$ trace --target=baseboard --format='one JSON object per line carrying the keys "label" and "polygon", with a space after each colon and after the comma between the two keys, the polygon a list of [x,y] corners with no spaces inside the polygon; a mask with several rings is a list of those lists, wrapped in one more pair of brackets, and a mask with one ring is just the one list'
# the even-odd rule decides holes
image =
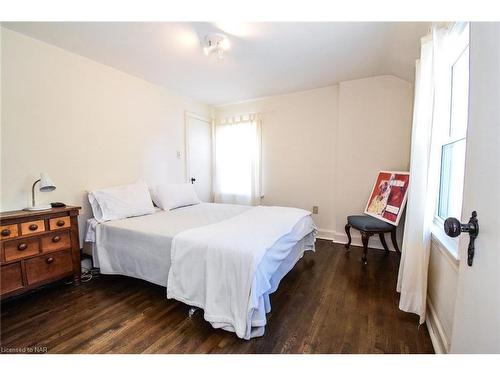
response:
{"label": "baseboard", "polygon": [[335,232],[330,230],[322,229],[318,229],[316,237],[320,239],[329,240],[333,241],[334,239]]}
{"label": "baseboard", "polygon": [[[334,243],[347,244],[347,237],[346,233],[335,232],[335,231],[324,229],[319,229],[317,234],[317,238],[334,241]],[[363,247],[360,233],[353,229],[351,229],[351,245]],[[369,241],[369,246],[370,248],[383,250],[383,247],[378,236],[372,236]],[[392,243],[388,237],[386,241],[391,251],[395,251],[392,247]]]}
{"label": "baseboard", "polygon": [[439,318],[432,302],[427,294],[427,302],[426,323],[434,350],[436,354],[447,354],[449,350],[449,343]]}

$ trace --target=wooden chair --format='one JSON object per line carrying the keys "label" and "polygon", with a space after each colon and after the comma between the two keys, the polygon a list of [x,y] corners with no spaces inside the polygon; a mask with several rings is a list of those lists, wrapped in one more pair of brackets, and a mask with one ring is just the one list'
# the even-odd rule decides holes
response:
{"label": "wooden chair", "polygon": [[348,238],[348,242],[345,246],[348,251],[351,243],[350,229],[352,227],[360,231],[363,245],[363,252],[362,261],[366,266],[367,262],[367,254],[369,238],[377,233],[386,252],[388,253],[389,249],[385,240],[385,233],[391,233],[392,243],[399,256],[401,254],[396,239],[396,231],[397,227],[393,225],[367,215],[353,215],[347,217],[347,223],[345,226],[345,230]]}

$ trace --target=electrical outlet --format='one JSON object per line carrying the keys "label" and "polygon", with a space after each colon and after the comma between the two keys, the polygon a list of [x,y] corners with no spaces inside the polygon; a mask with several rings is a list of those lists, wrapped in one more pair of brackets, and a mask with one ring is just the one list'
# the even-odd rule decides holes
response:
{"label": "electrical outlet", "polygon": [[313,206],[312,211],[313,214],[318,214],[319,212],[319,206]]}

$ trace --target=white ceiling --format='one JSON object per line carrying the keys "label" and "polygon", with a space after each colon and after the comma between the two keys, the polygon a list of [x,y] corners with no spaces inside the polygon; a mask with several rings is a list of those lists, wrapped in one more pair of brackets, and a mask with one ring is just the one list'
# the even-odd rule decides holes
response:
{"label": "white ceiling", "polygon": [[[419,54],[419,39],[426,33],[429,23],[382,23],[368,22],[348,23],[344,22],[236,23],[149,23],[85,22],[63,23],[18,22],[1,24],[8,28],[55,45],[165,87],[183,95],[214,105],[326,86],[340,81],[376,75],[391,74],[412,82],[414,63]],[[229,38],[232,47],[222,62],[214,56],[206,57],[202,51],[202,43],[205,35],[212,32],[224,32]]]}

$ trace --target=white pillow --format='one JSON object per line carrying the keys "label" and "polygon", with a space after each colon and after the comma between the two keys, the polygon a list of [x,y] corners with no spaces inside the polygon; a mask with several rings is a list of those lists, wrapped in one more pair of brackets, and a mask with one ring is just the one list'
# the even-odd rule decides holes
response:
{"label": "white pillow", "polygon": [[155,204],[159,207],[164,210],[170,210],[176,208],[201,203],[197,196],[193,185],[188,183],[183,184],[164,184],[156,186],[155,195]]}
{"label": "white pillow", "polygon": [[149,187],[149,190],[152,201],[156,207],[160,207],[159,202],[157,195],[157,186],[153,186],[155,187]]}
{"label": "white pillow", "polygon": [[144,182],[138,182],[134,184],[118,186],[89,192],[88,198],[91,205],[94,217],[98,222],[120,219],[154,213],[154,208],[148,187]]}

